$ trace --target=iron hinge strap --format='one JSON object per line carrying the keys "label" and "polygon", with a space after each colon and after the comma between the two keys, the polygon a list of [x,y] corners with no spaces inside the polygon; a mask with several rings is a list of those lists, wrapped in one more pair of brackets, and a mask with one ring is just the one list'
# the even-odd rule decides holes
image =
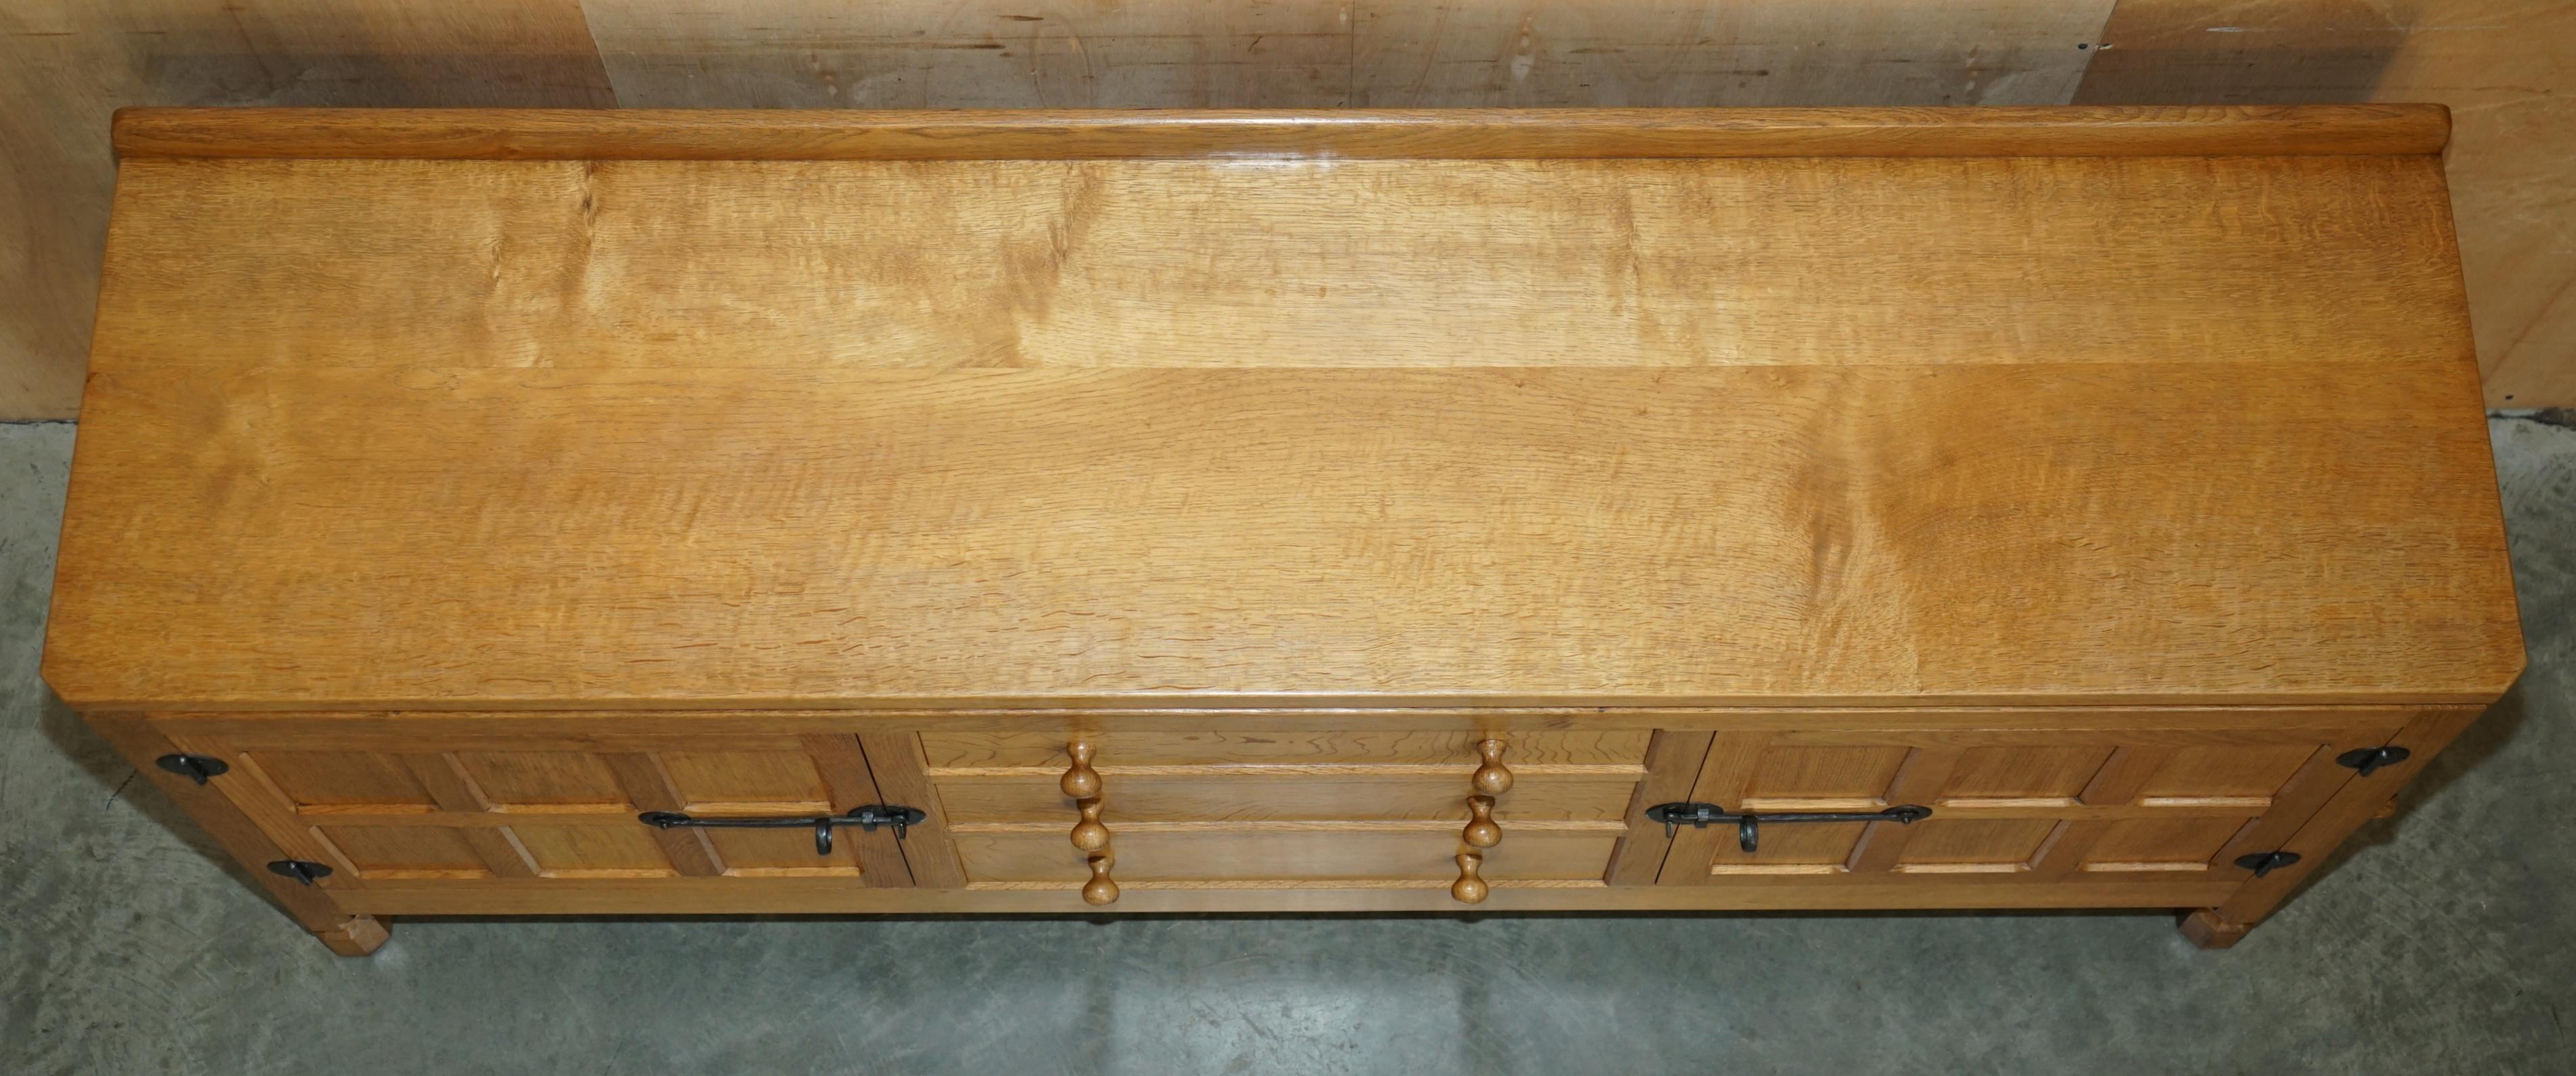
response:
{"label": "iron hinge strap", "polygon": [[766,817],[695,817],[682,812],[650,811],[638,815],[639,822],[662,829],[685,827],[704,828],[813,828],[817,856],[829,855],[833,847],[833,829],[843,826],[854,826],[871,833],[880,827],[891,827],[897,839],[904,839],[908,828],[927,820],[926,812],[910,806],[891,804],[871,804],[853,808],[839,815]]}
{"label": "iron hinge strap", "polygon": [[1663,824],[1668,840],[1675,835],[1680,824],[1702,829],[1711,824],[1731,824],[1737,827],[1740,848],[1748,854],[1758,850],[1760,824],[1765,823],[1836,823],[1862,821],[1891,821],[1905,826],[1929,817],[1934,813],[1929,807],[1907,805],[1866,812],[1784,812],[1778,813],[1730,812],[1715,804],[1692,802],[1653,805],[1644,812],[1648,819]]}

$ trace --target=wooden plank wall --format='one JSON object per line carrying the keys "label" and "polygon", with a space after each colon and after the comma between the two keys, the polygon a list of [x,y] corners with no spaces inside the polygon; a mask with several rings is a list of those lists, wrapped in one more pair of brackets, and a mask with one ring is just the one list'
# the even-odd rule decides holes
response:
{"label": "wooden plank wall", "polygon": [[2576,4],[2507,0],[1851,0],[872,0],[736,0],[723,4],[628,0],[6,0],[0,17],[0,419],[69,418],[76,409],[112,177],[106,120],[126,104],[769,107],[1219,107],[2157,103],[2436,100],[2459,110],[2451,170],[2490,403],[2509,408],[2576,404],[2576,138]]}
{"label": "wooden plank wall", "polygon": [[2576,3],[2556,0],[2120,0],[2103,37],[2114,46],[2095,55],[2074,100],[2079,103],[2272,103],[2434,101],[2452,106],[2455,126],[2447,162],[2480,362],[2491,408],[2576,407]]}

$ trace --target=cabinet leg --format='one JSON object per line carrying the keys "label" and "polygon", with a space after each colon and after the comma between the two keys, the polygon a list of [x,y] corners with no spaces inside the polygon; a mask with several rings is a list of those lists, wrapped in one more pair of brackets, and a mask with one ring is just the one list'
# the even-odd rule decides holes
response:
{"label": "cabinet leg", "polygon": [[89,724],[135,766],[135,770],[179,805],[242,866],[245,872],[288,917],[323,941],[333,952],[346,956],[364,956],[378,949],[389,937],[385,921],[375,916],[354,916],[339,907],[326,886],[303,885],[264,869],[267,862],[289,857],[282,849],[216,787],[195,782],[157,766],[156,757],[177,751],[177,746],[140,715],[110,714],[89,716]]}
{"label": "cabinet leg", "polygon": [[[2208,948],[2221,948],[2270,915],[2362,825],[2389,803],[2392,797],[2485,710],[2475,706],[2424,706],[2388,743],[2411,752],[2409,757],[2365,775],[2355,774],[2318,809],[2281,849],[2300,856],[2302,861],[2247,879],[2238,891],[2215,907],[2187,919],[2182,929],[2197,943]],[[2206,914],[2210,936],[2204,938],[2192,924]]]}
{"label": "cabinet leg", "polygon": [[2243,938],[2252,928],[2251,924],[2238,923],[2223,919],[2216,909],[2205,908],[2193,910],[2183,915],[2178,924],[2181,933],[2196,946],[2203,949],[2223,949],[2231,947]]}
{"label": "cabinet leg", "polygon": [[333,953],[347,957],[367,956],[381,946],[389,938],[389,924],[379,916],[351,916],[336,924],[320,928],[313,928],[313,932]]}

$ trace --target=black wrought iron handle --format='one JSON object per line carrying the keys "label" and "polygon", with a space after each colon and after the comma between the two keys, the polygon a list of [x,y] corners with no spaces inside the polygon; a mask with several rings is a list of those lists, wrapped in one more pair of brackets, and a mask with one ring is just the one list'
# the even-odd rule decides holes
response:
{"label": "black wrought iron handle", "polygon": [[881,826],[891,826],[897,839],[903,839],[909,826],[921,823],[927,816],[923,810],[902,805],[874,804],[857,807],[841,815],[772,817],[726,817],[700,818],[682,812],[652,811],[638,815],[639,822],[662,829],[686,827],[705,828],[812,828],[817,856],[830,855],[833,844],[833,830],[840,826],[854,826],[871,833]]}
{"label": "black wrought iron handle", "polygon": [[1932,809],[1917,805],[1897,806],[1874,812],[1790,812],[1776,813],[1730,812],[1715,804],[1691,802],[1657,804],[1645,810],[1646,818],[1664,825],[1669,840],[1681,824],[1703,829],[1710,824],[1733,824],[1737,827],[1740,849],[1748,854],[1758,850],[1759,826],[1763,823],[1819,823],[1865,821],[1892,821],[1905,826],[1931,816]]}

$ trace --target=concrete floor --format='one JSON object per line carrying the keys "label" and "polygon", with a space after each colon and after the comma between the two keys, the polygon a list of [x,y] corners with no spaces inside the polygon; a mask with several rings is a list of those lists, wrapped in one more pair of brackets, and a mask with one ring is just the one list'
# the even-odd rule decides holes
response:
{"label": "concrete floor", "polygon": [[2229,953],[2186,946],[2163,915],[1934,915],[1047,920],[403,921],[372,959],[335,959],[238,881],[194,829],[49,695],[36,670],[71,426],[0,425],[0,976],[0,1073],[617,1072],[1622,1073],[1687,1072],[2565,1072],[2575,1069],[2576,794],[2560,761],[2576,741],[2576,430],[2524,417],[2493,422],[2533,667],[2519,688],[2406,795],[2399,819],[2373,825],[2323,881]]}

